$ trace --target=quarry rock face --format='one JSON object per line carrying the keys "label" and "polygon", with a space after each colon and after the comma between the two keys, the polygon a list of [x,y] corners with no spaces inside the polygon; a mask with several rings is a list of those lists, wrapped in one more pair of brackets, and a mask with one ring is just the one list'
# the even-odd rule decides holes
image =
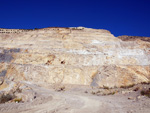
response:
{"label": "quarry rock face", "polygon": [[148,41],[137,39],[125,41],[112,35],[109,31],[100,29],[95,29],[85,28],[79,27],[81,28],[47,28],[43,29],[31,30],[27,32],[18,32],[9,33],[9,29],[6,33],[0,33],[0,84],[4,83],[4,78],[14,81],[29,81],[38,84],[68,84],[85,85],[89,85],[95,87],[116,87],[127,86],[144,82],[150,82],[150,42]]}

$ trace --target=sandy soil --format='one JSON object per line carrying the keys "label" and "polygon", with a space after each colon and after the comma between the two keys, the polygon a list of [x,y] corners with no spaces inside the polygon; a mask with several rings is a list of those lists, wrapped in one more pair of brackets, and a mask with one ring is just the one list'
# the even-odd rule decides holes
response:
{"label": "sandy soil", "polygon": [[107,89],[91,88],[87,86],[57,86],[59,87],[53,86],[49,86],[46,88],[32,84],[25,83],[24,86],[29,87],[24,91],[20,93],[25,93],[28,89],[32,92],[31,96],[27,93],[30,97],[34,96],[34,98],[28,99],[26,101],[18,102],[20,103],[10,101],[3,103],[0,104],[0,113],[149,113],[150,111],[150,98],[141,95],[140,93],[143,88],[149,88],[150,86],[148,85],[137,85],[131,88],[121,89]]}

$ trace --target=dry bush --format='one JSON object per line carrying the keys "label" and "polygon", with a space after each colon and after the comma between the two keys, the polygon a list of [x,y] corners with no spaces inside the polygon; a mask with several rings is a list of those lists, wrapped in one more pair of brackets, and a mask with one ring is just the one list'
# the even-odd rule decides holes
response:
{"label": "dry bush", "polygon": [[107,86],[104,86],[103,84],[103,88],[106,89],[111,89]]}
{"label": "dry bush", "polygon": [[15,97],[15,95],[7,94],[2,94],[0,98],[0,103],[4,103],[14,99]]}
{"label": "dry bush", "polygon": [[141,95],[146,96],[150,98],[150,88],[147,90],[143,90],[141,91]]}
{"label": "dry bush", "polygon": [[122,88],[127,89],[132,87],[136,85],[134,84],[129,84],[131,85],[124,86],[120,86],[120,88]]}
{"label": "dry bush", "polygon": [[55,88],[56,91],[65,91],[65,86],[57,86],[59,87]]}

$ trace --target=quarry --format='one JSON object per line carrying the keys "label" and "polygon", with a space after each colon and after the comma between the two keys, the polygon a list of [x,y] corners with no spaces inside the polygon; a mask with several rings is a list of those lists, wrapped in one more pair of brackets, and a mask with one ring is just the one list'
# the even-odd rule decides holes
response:
{"label": "quarry", "polygon": [[115,37],[110,31],[102,29],[96,29],[81,27],[72,27],[68,28],[58,27],[51,27],[47,28],[29,30],[19,29],[0,29],[0,104],[0,113],[31,113],[35,112],[36,113],[149,113],[150,101],[150,47],[150,37],[124,36]]}

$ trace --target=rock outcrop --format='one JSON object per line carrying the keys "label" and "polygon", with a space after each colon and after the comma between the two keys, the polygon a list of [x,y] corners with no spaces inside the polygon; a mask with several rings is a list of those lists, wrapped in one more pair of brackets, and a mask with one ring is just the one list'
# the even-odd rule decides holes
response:
{"label": "rock outcrop", "polygon": [[124,36],[119,36],[117,37],[124,41],[131,41],[140,40],[150,42],[150,37],[146,37],[136,36],[130,36],[122,35]]}
{"label": "rock outcrop", "polygon": [[146,41],[139,40],[129,41],[124,41],[116,37],[106,30],[85,28],[82,27],[82,29],[66,28],[49,28],[34,30],[35,31],[24,32],[17,34],[0,34],[0,83],[3,83],[4,78],[15,81],[28,81],[33,82],[37,84],[67,84],[88,85],[102,87],[118,87],[131,85],[136,84],[143,82],[150,82],[150,42]]}

